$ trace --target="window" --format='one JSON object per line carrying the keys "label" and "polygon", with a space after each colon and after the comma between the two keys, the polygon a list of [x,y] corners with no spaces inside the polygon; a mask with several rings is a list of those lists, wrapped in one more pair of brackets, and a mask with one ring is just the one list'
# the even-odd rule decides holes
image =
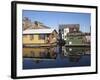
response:
{"label": "window", "polygon": [[72,37],[70,37],[70,39],[75,39]]}
{"label": "window", "polygon": [[66,30],[64,30],[64,33],[66,33]]}
{"label": "window", "polygon": [[27,35],[23,35],[24,38],[27,38]]}
{"label": "window", "polygon": [[47,34],[46,33],[46,37],[49,37],[51,35]]}
{"label": "window", "polygon": [[52,34],[52,38],[54,38],[55,37],[53,33]]}
{"label": "window", "polygon": [[34,51],[30,51],[30,53],[31,57],[35,57],[35,55]]}
{"label": "window", "polygon": [[34,35],[30,35],[30,40],[33,40],[34,39]]}
{"label": "window", "polygon": [[39,37],[39,39],[45,39],[45,35],[44,34],[40,34]]}
{"label": "window", "polygon": [[78,36],[78,39],[82,39],[81,35],[79,38]]}
{"label": "window", "polygon": [[72,44],[71,40],[70,42],[69,40],[69,44]]}

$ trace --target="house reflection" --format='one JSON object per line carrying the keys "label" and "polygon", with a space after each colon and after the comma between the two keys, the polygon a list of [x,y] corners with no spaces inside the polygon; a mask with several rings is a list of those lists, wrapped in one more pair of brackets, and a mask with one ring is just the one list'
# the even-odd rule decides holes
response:
{"label": "house reflection", "polygon": [[90,47],[62,47],[62,54],[63,58],[66,58],[67,57],[70,62],[78,62],[82,57],[82,56],[86,55],[90,55]]}
{"label": "house reflection", "polygon": [[58,62],[56,63],[60,62],[64,62],[62,63],[69,62],[78,62],[85,56],[90,55],[91,51],[90,53],[90,47],[68,47],[62,46],[56,47],[58,46],[55,47],[51,46],[53,47],[49,46],[51,47],[37,47],[31,48],[33,47],[28,48],[24,47],[23,50],[23,59],[27,58],[32,59],[33,62],[38,63],[44,62],[45,63],[49,61],[52,62],[53,61],[54,63]]}
{"label": "house reflection", "polygon": [[32,48],[23,48],[23,58],[33,58],[36,62],[37,63],[38,63],[42,60],[47,60],[56,59],[57,54],[56,47],[36,47]]}

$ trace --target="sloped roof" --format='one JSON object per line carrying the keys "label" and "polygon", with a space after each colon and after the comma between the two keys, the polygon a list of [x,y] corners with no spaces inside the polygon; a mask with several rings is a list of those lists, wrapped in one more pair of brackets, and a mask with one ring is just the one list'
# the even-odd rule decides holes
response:
{"label": "sloped roof", "polygon": [[79,28],[81,26],[78,24],[60,24],[59,27],[59,29],[70,28],[76,27]]}
{"label": "sloped roof", "polygon": [[23,33],[24,34],[49,34],[53,32],[54,31],[56,30],[54,29],[26,29],[28,30],[24,30]]}

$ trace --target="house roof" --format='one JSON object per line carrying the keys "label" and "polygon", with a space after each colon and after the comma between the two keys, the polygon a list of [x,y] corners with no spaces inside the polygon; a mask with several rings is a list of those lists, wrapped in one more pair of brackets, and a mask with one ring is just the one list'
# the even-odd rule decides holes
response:
{"label": "house roof", "polygon": [[78,24],[60,24],[59,27],[59,29],[70,28],[75,28],[73,27],[78,28],[81,26]]}
{"label": "house roof", "polygon": [[23,34],[49,34],[53,32],[53,31],[57,31],[54,29],[28,29],[26,30],[25,31],[24,29]]}

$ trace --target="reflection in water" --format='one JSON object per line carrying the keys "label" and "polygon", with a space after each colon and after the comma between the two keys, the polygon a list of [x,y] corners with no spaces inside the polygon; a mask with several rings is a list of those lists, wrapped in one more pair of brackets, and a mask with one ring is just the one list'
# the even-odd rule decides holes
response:
{"label": "reflection in water", "polygon": [[26,58],[33,58],[44,59],[42,58],[47,59],[55,59],[57,55],[56,47],[40,47],[38,48],[23,48],[23,57]]}
{"label": "reflection in water", "polygon": [[68,67],[83,66],[90,66],[91,61],[90,56],[90,47],[67,47],[58,46],[54,47],[41,47],[27,48],[23,48],[23,69],[29,69],[44,68],[49,68],[64,67]]}
{"label": "reflection in water", "polygon": [[69,58],[69,61],[72,62],[78,62],[81,58],[81,57],[85,55],[89,55],[90,53],[90,48],[88,47],[64,47],[63,45],[62,50],[62,55],[65,57]]}

